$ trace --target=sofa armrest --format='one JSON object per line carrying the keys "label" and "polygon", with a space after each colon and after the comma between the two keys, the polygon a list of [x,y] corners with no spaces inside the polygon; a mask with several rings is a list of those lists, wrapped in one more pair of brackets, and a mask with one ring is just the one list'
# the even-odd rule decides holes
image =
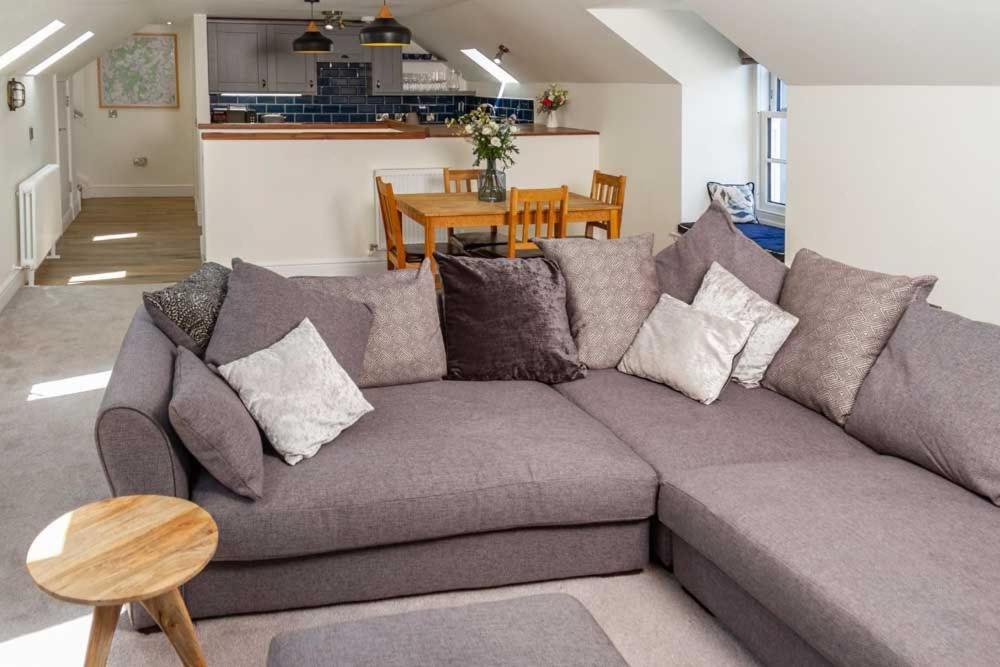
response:
{"label": "sofa armrest", "polygon": [[144,309],[140,306],[125,336],[111,375],[95,425],[95,438],[98,451],[112,494],[116,496],[140,494],[155,494],[189,498],[193,462],[189,454],[172,429],[168,417],[168,406],[171,397],[176,347],[154,324]]}

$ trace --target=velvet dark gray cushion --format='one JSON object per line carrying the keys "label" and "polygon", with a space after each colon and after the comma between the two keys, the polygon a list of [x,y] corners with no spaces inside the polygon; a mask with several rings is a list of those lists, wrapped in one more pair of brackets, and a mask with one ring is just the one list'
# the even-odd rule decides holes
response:
{"label": "velvet dark gray cushion", "polygon": [[271,641],[267,667],[356,667],[376,665],[383,667],[509,667],[516,666],[579,667],[583,666],[628,667],[602,629],[579,601],[567,594],[547,594],[449,608],[431,609],[342,623],[280,634]]}
{"label": "velvet dark gray cushion", "polygon": [[533,380],[550,384],[578,379],[585,375],[571,332],[566,303],[566,282],[557,265],[546,259],[482,259],[436,254],[443,286],[448,378],[455,380]]}
{"label": "velvet dark gray cushion", "polygon": [[700,552],[834,664],[867,667],[899,667],[917,665],[995,665],[1000,654],[1000,570],[995,562],[1000,551],[1000,511],[986,500],[918,466],[894,457],[877,456],[720,466],[691,470],[660,486],[658,516],[675,534]]}
{"label": "velvet dark gray cushion", "polygon": [[282,339],[308,317],[327,344],[337,361],[356,383],[361,374],[373,316],[370,307],[344,297],[301,286],[294,281],[262,267],[234,259],[227,298],[219,314],[215,329],[205,355],[206,362],[219,367],[270,346]]}
{"label": "velvet dark gray cushion", "polygon": [[689,232],[656,255],[655,261],[659,290],[690,304],[699,290],[705,275],[714,260],[763,298],[773,303],[778,301],[787,268],[736,228],[723,204],[715,201],[699,219]]}
{"label": "velvet dark gray cushion", "polygon": [[853,411],[846,425],[848,432],[864,441],[877,451],[910,460],[1000,505],[1000,327],[967,319],[922,303],[914,303],[908,308],[861,388]]}
{"label": "velvet dark gray cushion", "polygon": [[291,468],[274,455],[264,455],[265,495],[255,503],[242,502],[207,475],[196,481],[192,499],[212,514],[220,529],[219,560],[254,560],[313,554],[513,528],[643,520],[654,512],[656,477],[652,469],[602,425],[576,408],[549,387],[534,382],[436,382],[366,389],[365,396],[375,409],[339,436],[334,446],[322,448],[308,463]]}
{"label": "velvet dark gray cushion", "polygon": [[226,296],[230,269],[213,262],[207,262],[197,271],[179,283],[154,292],[143,292],[144,305],[152,320],[176,345],[180,345],[198,354],[203,354],[212,334],[220,310]]}
{"label": "velvet dark gray cushion", "polygon": [[189,451],[209,473],[225,487],[244,497],[259,498],[263,491],[263,445],[257,425],[235,392],[190,351],[182,347],[178,349],[173,381],[173,394],[169,406],[170,423]]}

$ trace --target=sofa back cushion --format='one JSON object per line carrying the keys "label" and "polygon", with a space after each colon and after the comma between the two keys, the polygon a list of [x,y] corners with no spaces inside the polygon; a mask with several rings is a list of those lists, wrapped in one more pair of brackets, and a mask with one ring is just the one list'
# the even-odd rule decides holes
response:
{"label": "sofa back cushion", "polygon": [[805,248],[798,252],[783,287],[778,306],[799,318],[799,322],[769,366],[764,381],[765,386],[823,414],[842,427],[853,407],[858,390],[902,315],[913,301],[925,299],[937,280],[934,276],[911,277],[890,275],[861,269],[828,259]]}
{"label": "sofa back cushion", "polygon": [[1000,506],[1000,336],[1000,327],[967,319],[922,303],[915,303],[909,307],[862,386],[853,412],[847,422],[847,431],[879,452],[907,459],[991,500]]}
{"label": "sofa back cushion", "polygon": [[367,306],[343,297],[308,288],[269,270],[238,260],[233,260],[233,270],[228,282],[228,294],[219,314],[212,337],[205,354],[206,363],[220,366],[245,357],[270,346],[282,339],[306,318],[310,319],[338,362],[354,380],[361,376],[369,334],[372,324],[372,312]]}
{"label": "sofa back cushion", "polygon": [[702,215],[689,232],[655,256],[655,264],[659,290],[689,304],[693,301],[712,262],[717,262],[763,298],[773,303],[778,302],[787,267],[735,228],[729,213],[721,202],[715,200],[709,209]]}
{"label": "sofa back cushion", "polygon": [[300,277],[292,279],[300,285],[365,304],[371,309],[374,317],[364,357],[364,367],[358,384],[362,387],[395,385],[440,380],[446,373],[446,359],[437,302],[435,282],[429,260],[425,260],[419,269],[396,270],[373,275],[334,277]]}

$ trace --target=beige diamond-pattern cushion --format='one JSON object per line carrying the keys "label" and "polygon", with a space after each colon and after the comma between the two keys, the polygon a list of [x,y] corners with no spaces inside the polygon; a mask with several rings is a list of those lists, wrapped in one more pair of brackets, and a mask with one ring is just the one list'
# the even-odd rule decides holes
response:
{"label": "beige diamond-pattern cushion", "polygon": [[361,388],[440,380],[446,373],[446,355],[437,306],[437,297],[435,283],[429,260],[425,259],[419,269],[396,270],[375,275],[340,277],[299,277],[295,279],[305,286],[342,296],[368,305],[374,314],[359,384]]}
{"label": "beige diamond-pattern cushion", "polygon": [[653,233],[613,240],[571,239],[534,239],[546,256],[558,264],[567,281],[567,305],[572,333],[577,344],[580,361],[592,369],[615,368],[628,349],[644,321],[657,302],[659,295],[652,252]]}
{"label": "beige diamond-pattern cushion", "polygon": [[765,376],[763,385],[821,413],[842,426],[852,410],[860,386],[910,303],[926,299],[938,279],[933,276],[908,277],[891,275],[856,268],[825,258],[809,249],[798,251],[783,286],[778,306],[799,318],[799,323],[773,360]]}

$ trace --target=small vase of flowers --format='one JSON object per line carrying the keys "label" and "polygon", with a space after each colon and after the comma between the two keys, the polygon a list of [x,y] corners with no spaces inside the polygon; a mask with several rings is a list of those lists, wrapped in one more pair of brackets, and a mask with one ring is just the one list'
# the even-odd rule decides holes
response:
{"label": "small vase of flowers", "polygon": [[510,168],[514,163],[513,156],[520,152],[514,141],[517,129],[515,116],[500,118],[494,117],[494,107],[489,104],[483,104],[461,117],[447,121],[449,127],[456,126],[461,128],[462,133],[472,145],[475,157],[474,166],[480,166],[484,160],[487,166],[480,174],[478,182],[478,198],[483,201],[497,202],[506,200],[506,183],[504,170],[498,167],[498,163],[504,168]]}
{"label": "small vase of flowers", "polygon": [[559,127],[558,110],[568,103],[568,91],[557,84],[551,84],[538,99],[538,112],[548,115],[546,125],[550,128],[555,128]]}

